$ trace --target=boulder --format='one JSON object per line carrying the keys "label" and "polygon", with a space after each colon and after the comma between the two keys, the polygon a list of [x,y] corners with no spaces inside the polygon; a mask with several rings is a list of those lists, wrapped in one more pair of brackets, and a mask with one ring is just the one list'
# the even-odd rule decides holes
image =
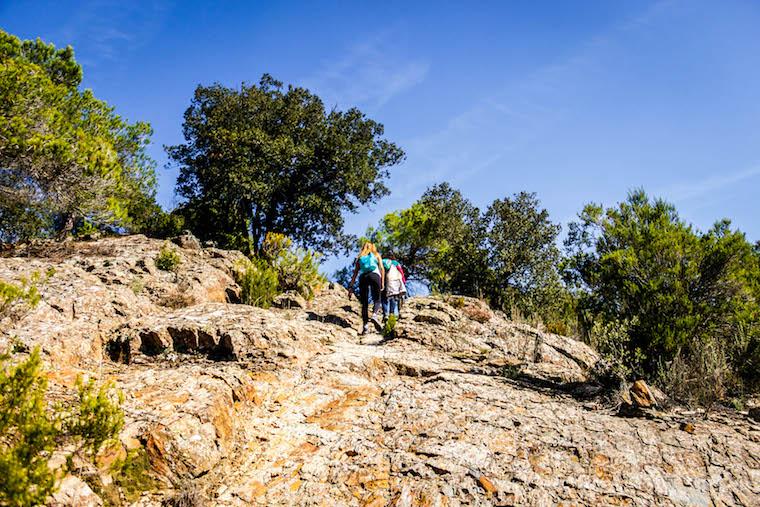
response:
{"label": "boulder", "polygon": [[635,380],[629,390],[632,402],[637,406],[641,408],[650,408],[657,404],[657,401],[646,383],[642,380]]}
{"label": "boulder", "polygon": [[103,506],[103,502],[86,483],[79,478],[71,475],[67,475],[61,481],[57,489],[48,505],[52,507],[99,507]]}
{"label": "boulder", "polygon": [[163,314],[136,319],[117,330],[115,340],[121,344],[127,343],[129,348],[127,356],[132,358],[139,353],[152,356],[174,352],[186,354],[198,354],[215,359],[242,360],[280,356],[295,358],[301,357],[306,358],[320,349],[321,345],[317,340],[318,334],[315,329],[307,329],[296,321],[285,319],[270,311],[246,305],[237,305],[217,303],[205,303]]}
{"label": "boulder", "polygon": [[305,298],[296,292],[292,291],[288,291],[275,297],[272,303],[272,307],[283,309],[305,309],[307,306],[307,302]]}
{"label": "boulder", "polygon": [[426,309],[421,311],[414,316],[413,321],[418,322],[425,323],[439,326],[443,326],[452,321],[449,315],[443,312],[435,310]]}
{"label": "boulder", "polygon": [[191,231],[185,230],[182,234],[176,237],[172,238],[172,242],[184,249],[195,250],[201,250],[202,248],[200,241],[193,235]]}

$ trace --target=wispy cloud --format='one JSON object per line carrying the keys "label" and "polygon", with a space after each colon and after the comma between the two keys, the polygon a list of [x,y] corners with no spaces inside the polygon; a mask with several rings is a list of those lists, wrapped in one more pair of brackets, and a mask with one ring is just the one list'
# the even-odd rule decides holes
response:
{"label": "wispy cloud", "polygon": [[333,63],[327,63],[313,75],[304,80],[304,85],[318,92],[326,101],[328,106],[346,107],[352,105],[357,105],[369,110],[377,110],[397,95],[422,82],[428,73],[430,67],[427,62],[402,56],[404,52],[394,47],[390,33],[384,33],[355,45],[349,49],[344,57]]}
{"label": "wispy cloud", "polygon": [[602,71],[605,55],[618,38],[631,31],[648,31],[653,20],[662,14],[672,2],[668,0],[662,0],[651,5],[636,15],[590,37],[562,60],[552,62],[502,85],[500,90],[490,92],[473,101],[470,106],[454,116],[440,129],[412,140],[408,143],[410,158],[418,169],[412,177],[406,177],[398,195],[418,194],[422,187],[443,180],[454,182],[468,179],[484,171],[493,170],[508,153],[538,139],[569,114],[573,98],[588,77]]}
{"label": "wispy cloud", "polygon": [[61,28],[61,38],[65,43],[84,50],[78,53],[78,58],[85,66],[94,67],[105,61],[111,63],[117,61],[127,52],[133,51],[149,42],[161,27],[172,5],[172,0],[160,0],[148,3],[128,2],[113,0],[88,0],[81,3],[70,18]]}
{"label": "wispy cloud", "polygon": [[695,181],[683,182],[656,192],[656,194],[677,202],[682,202],[703,197],[711,193],[733,186],[750,179],[760,176],[760,166],[755,167],[731,173],[711,176]]}

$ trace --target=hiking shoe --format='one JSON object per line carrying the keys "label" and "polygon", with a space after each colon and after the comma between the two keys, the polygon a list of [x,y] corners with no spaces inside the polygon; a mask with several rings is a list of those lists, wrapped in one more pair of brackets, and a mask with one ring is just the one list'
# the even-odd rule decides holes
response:
{"label": "hiking shoe", "polygon": [[361,335],[366,335],[369,331],[369,323],[365,323],[360,334]]}
{"label": "hiking shoe", "polygon": [[373,322],[378,329],[378,330],[382,328],[382,322],[378,313],[376,313],[372,315],[371,320],[372,324]]}

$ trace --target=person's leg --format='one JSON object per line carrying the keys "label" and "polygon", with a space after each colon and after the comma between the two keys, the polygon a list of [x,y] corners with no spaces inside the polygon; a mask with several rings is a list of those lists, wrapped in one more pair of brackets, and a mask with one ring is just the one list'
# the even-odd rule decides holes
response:
{"label": "person's leg", "polygon": [[372,313],[373,320],[377,319],[379,325],[379,318],[381,306],[380,293],[380,277],[378,273],[373,273],[368,276],[369,287],[371,291],[372,295],[373,303],[373,315]]}
{"label": "person's leg", "polygon": [[393,313],[389,309],[389,299],[387,295],[387,291],[383,290],[381,294],[381,298],[383,318],[385,320],[389,314],[389,313]]}
{"label": "person's leg", "polygon": [[393,296],[389,298],[389,315],[394,315],[398,306],[398,296]]}
{"label": "person's leg", "polygon": [[359,281],[360,296],[360,300],[362,307],[362,319],[364,325],[369,321],[368,308],[369,303],[370,283],[370,276],[365,274],[360,276]]}

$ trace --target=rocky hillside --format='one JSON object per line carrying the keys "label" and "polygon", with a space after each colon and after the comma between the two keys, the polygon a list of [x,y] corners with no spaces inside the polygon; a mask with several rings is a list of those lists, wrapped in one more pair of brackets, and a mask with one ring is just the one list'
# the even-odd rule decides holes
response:
{"label": "rocky hillside", "polygon": [[[126,422],[116,454],[140,447],[146,451],[157,482],[136,501],[136,505],[180,505],[181,501],[220,505],[409,506],[512,505],[760,505],[760,425],[742,413],[716,411],[705,420],[683,410],[649,406],[648,392],[635,387],[614,397],[586,376],[598,359],[584,344],[509,321],[472,299],[414,298],[408,302],[396,338],[359,337],[359,306],[341,287],[329,287],[308,304],[293,296],[281,296],[276,309],[264,310],[238,304],[239,292],[231,273],[241,253],[201,247],[190,236],[179,240],[181,263],[175,273],[158,270],[153,262],[164,242],[134,236],[86,242],[28,246],[0,257],[0,278],[7,280],[56,268],[41,288],[42,300],[33,310],[0,323],[0,351],[13,350],[20,358],[28,347],[40,345],[47,364],[53,392],[66,396],[80,372],[115,381],[125,395]],[[80,478],[69,476],[51,504],[62,505],[101,505],[114,499],[101,499]],[[103,485],[111,480],[103,467]]]}

